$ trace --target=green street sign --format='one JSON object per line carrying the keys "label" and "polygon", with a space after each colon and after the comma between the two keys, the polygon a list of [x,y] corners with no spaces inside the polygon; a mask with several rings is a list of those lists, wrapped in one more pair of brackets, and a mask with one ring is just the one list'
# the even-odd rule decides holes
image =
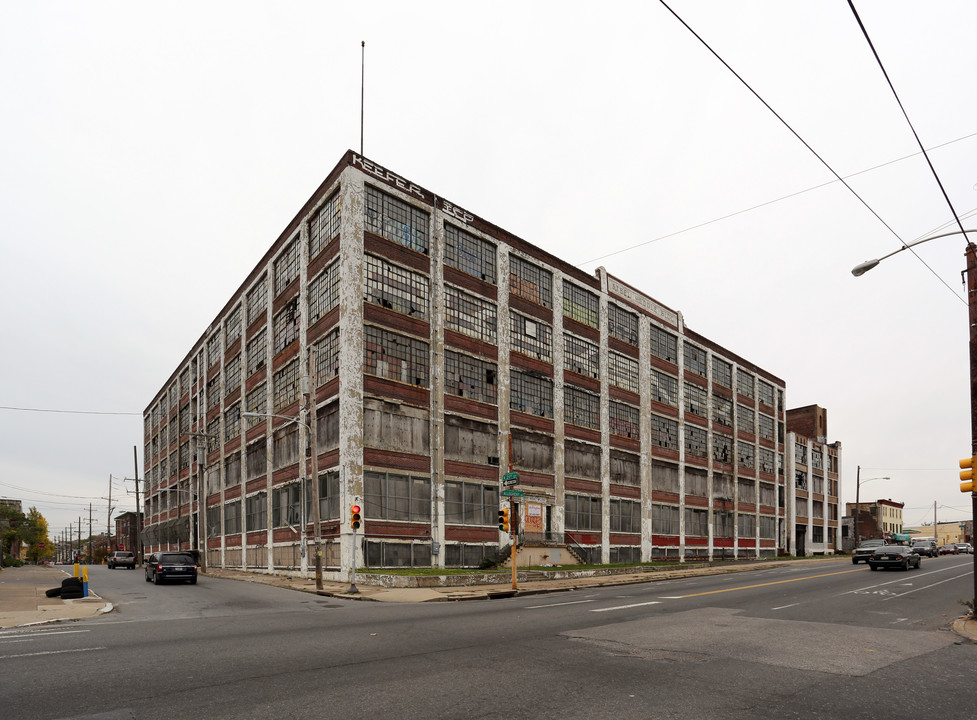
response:
{"label": "green street sign", "polygon": [[513,497],[523,497],[525,493],[521,490],[508,488],[502,491],[502,496]]}
{"label": "green street sign", "polygon": [[515,472],[508,472],[502,475],[502,482],[503,486],[508,487],[518,484],[518,474]]}

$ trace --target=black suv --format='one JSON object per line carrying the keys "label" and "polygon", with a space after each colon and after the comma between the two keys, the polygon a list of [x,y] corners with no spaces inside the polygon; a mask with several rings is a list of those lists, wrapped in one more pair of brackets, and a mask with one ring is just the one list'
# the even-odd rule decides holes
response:
{"label": "black suv", "polygon": [[919,541],[915,541],[912,546],[913,551],[922,556],[937,557],[939,552],[939,549],[935,541],[929,540],[923,540]]}
{"label": "black suv", "polygon": [[108,556],[107,563],[108,569],[113,569],[120,567],[131,569],[135,569],[135,557],[133,552],[125,551],[114,551]]}
{"label": "black suv", "polygon": [[192,584],[196,584],[198,568],[195,560],[192,554],[186,552],[166,551],[160,551],[153,553],[145,562],[145,581],[159,584],[166,580],[185,580]]}

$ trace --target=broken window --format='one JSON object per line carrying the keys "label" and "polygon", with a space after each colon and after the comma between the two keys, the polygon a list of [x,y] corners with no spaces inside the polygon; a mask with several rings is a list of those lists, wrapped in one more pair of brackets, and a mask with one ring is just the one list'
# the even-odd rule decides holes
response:
{"label": "broken window", "polygon": [[650,335],[651,353],[655,356],[673,363],[677,363],[677,336],[676,336],[653,324],[650,327]]}
{"label": "broken window", "polygon": [[495,304],[450,286],[445,286],[445,323],[447,328],[484,341],[493,344],[497,344],[497,310]]}
{"label": "broken window", "polygon": [[653,399],[661,403],[674,407],[678,407],[678,383],[677,379],[653,368],[651,371],[651,382],[653,395]]}
{"label": "broken window", "polygon": [[579,374],[599,378],[599,346],[565,332],[564,337],[564,368]]}
{"label": "broken window", "polygon": [[429,280],[425,275],[395,265],[375,256],[367,255],[365,259],[365,300],[370,303],[421,319],[428,319]]}
{"label": "broken window", "polygon": [[552,273],[538,266],[510,253],[509,260],[510,275],[509,279],[510,293],[546,307],[552,307]]}
{"label": "broken window", "polygon": [[712,378],[713,382],[728,388],[732,388],[732,365],[719,357],[713,355],[712,364],[713,374]]}
{"label": "broken window", "polygon": [[651,419],[652,441],[654,445],[678,451],[678,424],[675,420],[652,414]]}
{"label": "broken window", "polygon": [[684,385],[685,391],[684,401],[686,411],[704,418],[707,417],[707,403],[708,393],[706,389],[698,385],[686,381]]}
{"label": "broken window", "polygon": [[564,315],[584,324],[599,329],[599,301],[597,295],[576,285],[568,280],[563,280],[563,299]]}
{"label": "broken window", "polygon": [[733,415],[732,400],[718,395],[713,395],[713,421],[718,424],[732,428],[733,424]]}
{"label": "broken window", "polygon": [[511,349],[541,360],[552,361],[552,330],[549,325],[538,320],[532,319],[510,310],[510,335]]}
{"label": "broken window", "polygon": [[477,278],[493,284],[497,284],[496,261],[496,248],[493,244],[473,235],[450,224],[446,223],[444,227],[445,233],[445,263]]}
{"label": "broken window", "polygon": [[752,398],[755,396],[754,387],[754,376],[751,374],[737,367],[737,393],[745,397]]}
{"label": "broken window", "polygon": [[707,447],[707,438],[708,434],[706,430],[690,424],[686,424],[684,440],[686,454],[694,457],[705,458],[708,456]]}
{"label": "broken window", "polygon": [[758,379],[757,383],[758,391],[758,401],[772,408],[774,404],[773,396],[774,398],[774,389],[772,385],[762,380]]}
{"label": "broken window", "polygon": [[480,359],[453,351],[447,350],[445,354],[445,392],[456,396],[469,398],[481,402],[492,404],[497,404],[497,365]]}
{"label": "broken window", "polygon": [[228,442],[240,435],[240,404],[237,403],[226,409],[224,414],[225,442]]}
{"label": "broken window", "polygon": [[280,294],[289,284],[293,280],[298,276],[300,265],[300,249],[299,236],[295,236],[292,240],[274,261],[275,295]]}
{"label": "broken window", "polygon": [[564,393],[564,417],[566,422],[583,427],[600,430],[600,399],[597,395],[566,385]]}
{"label": "broken window", "polygon": [[690,371],[703,377],[706,377],[707,371],[707,355],[706,351],[698,347],[687,342],[684,344],[685,354],[685,368]]}
{"label": "broken window", "polygon": [[298,338],[298,334],[300,322],[300,315],[298,303],[299,299],[297,296],[286,304],[273,320],[273,329],[274,333],[273,344],[273,355],[276,355],[287,347]]}
{"label": "broken window", "polygon": [[237,304],[226,317],[224,325],[225,331],[225,347],[229,348],[241,335],[242,330],[241,315],[241,305]]}
{"label": "broken window", "polygon": [[732,438],[718,433],[713,433],[713,457],[716,462],[732,463]]}
{"label": "broken window", "polygon": [[429,347],[427,343],[372,326],[365,326],[364,331],[364,371],[369,374],[409,384],[427,387],[429,380]]}
{"label": "broken window", "polygon": [[309,307],[309,322],[310,326],[323,317],[339,303],[339,261],[330,264],[309,283],[308,303]]}
{"label": "broken window", "polygon": [[610,383],[624,389],[635,393],[639,393],[639,380],[638,365],[636,361],[629,357],[615,352],[608,352],[608,379]]}
{"label": "broken window", "polygon": [[638,346],[638,322],[637,315],[629,311],[623,309],[613,303],[608,303],[608,332],[610,336],[617,338],[634,346]]}
{"label": "broken window", "polygon": [[419,252],[428,254],[428,245],[429,213],[366,184],[365,229],[392,241]]}
{"label": "broken window", "polygon": [[338,190],[322,205],[310,222],[309,231],[309,259],[316,257],[319,253],[340,231],[340,207]]}
{"label": "broken window", "polygon": [[751,434],[755,434],[755,414],[753,410],[738,403],[736,409],[736,414],[737,430],[746,432]]}
{"label": "broken window", "polygon": [[229,395],[239,390],[241,383],[241,354],[239,353],[225,364],[225,394]]}
{"label": "broken window", "polygon": [[260,315],[264,313],[267,307],[267,278],[263,275],[256,283],[252,289],[247,293],[247,324],[249,325],[257,319]]}
{"label": "broken window", "polygon": [[774,452],[766,448],[759,448],[758,463],[758,469],[762,472],[773,474],[775,472],[774,459]]}
{"label": "broken window", "polygon": [[312,347],[315,366],[314,387],[319,387],[334,377],[338,376],[339,364],[339,343],[340,331],[337,327]]}
{"label": "broken window", "polygon": [[758,433],[760,437],[769,440],[774,440],[775,426],[773,418],[760,413],[758,415]]}
{"label": "broken window", "polygon": [[738,462],[740,466],[747,468],[755,468],[755,449],[754,444],[740,440],[737,443]]}
{"label": "broken window", "polygon": [[299,391],[299,361],[296,357],[274,374],[273,379],[274,386],[273,407],[273,413],[277,413],[298,399]]}
{"label": "broken window", "polygon": [[553,384],[551,380],[515,370],[510,370],[510,409],[544,417],[553,418]]}
{"label": "broken window", "polygon": [[623,437],[638,438],[640,434],[639,419],[639,413],[638,409],[630,405],[614,401],[609,401],[609,433]]}
{"label": "broken window", "polygon": [[248,377],[264,366],[266,361],[267,345],[267,337],[266,328],[263,328],[248,341],[246,348],[246,360],[247,364],[246,371]]}

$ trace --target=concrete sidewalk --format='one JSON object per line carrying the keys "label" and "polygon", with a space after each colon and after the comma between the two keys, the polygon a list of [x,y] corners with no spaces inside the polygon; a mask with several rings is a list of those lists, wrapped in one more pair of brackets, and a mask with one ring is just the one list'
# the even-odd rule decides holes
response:
{"label": "concrete sidewalk", "polygon": [[71,576],[71,566],[58,567],[25,565],[21,567],[6,567],[0,570],[0,628],[7,628],[58,621],[89,618],[112,610],[112,605],[89,590],[89,598],[65,600],[59,597],[47,598],[45,592],[51,588],[60,587],[63,579]]}

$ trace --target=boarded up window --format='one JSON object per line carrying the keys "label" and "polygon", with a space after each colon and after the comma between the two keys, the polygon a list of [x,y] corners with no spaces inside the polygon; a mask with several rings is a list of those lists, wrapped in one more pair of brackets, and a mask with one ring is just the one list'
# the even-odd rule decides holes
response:
{"label": "boarded up window", "polygon": [[679,492],[678,466],[673,464],[653,461],[652,472],[652,485],[654,490],[677,493]]}
{"label": "boarded up window", "polygon": [[455,416],[447,415],[445,419],[445,457],[452,460],[471,463],[495,465],[499,465],[498,452],[498,429],[496,425]]}
{"label": "boarded up window", "polygon": [[364,404],[364,444],[371,447],[387,449],[419,454],[426,454],[430,451],[429,430],[429,412],[424,409],[405,406],[374,399],[365,399]]}
{"label": "boarded up window", "polygon": [[513,469],[537,470],[547,472],[553,472],[554,463],[553,454],[553,437],[540,434],[531,433],[513,429],[511,434],[512,444],[512,459]]}
{"label": "boarded up window", "polygon": [[565,441],[565,475],[594,480],[601,480],[601,447],[570,441]]}
{"label": "boarded up window", "polygon": [[640,463],[639,456],[633,454],[611,449],[610,454],[610,474],[611,482],[623,485],[636,486],[640,486]]}
{"label": "boarded up window", "polygon": [[317,413],[317,442],[318,446],[317,450],[321,453],[324,449],[338,447],[339,437],[338,412],[338,402],[333,402],[326,406],[319,409]]}

